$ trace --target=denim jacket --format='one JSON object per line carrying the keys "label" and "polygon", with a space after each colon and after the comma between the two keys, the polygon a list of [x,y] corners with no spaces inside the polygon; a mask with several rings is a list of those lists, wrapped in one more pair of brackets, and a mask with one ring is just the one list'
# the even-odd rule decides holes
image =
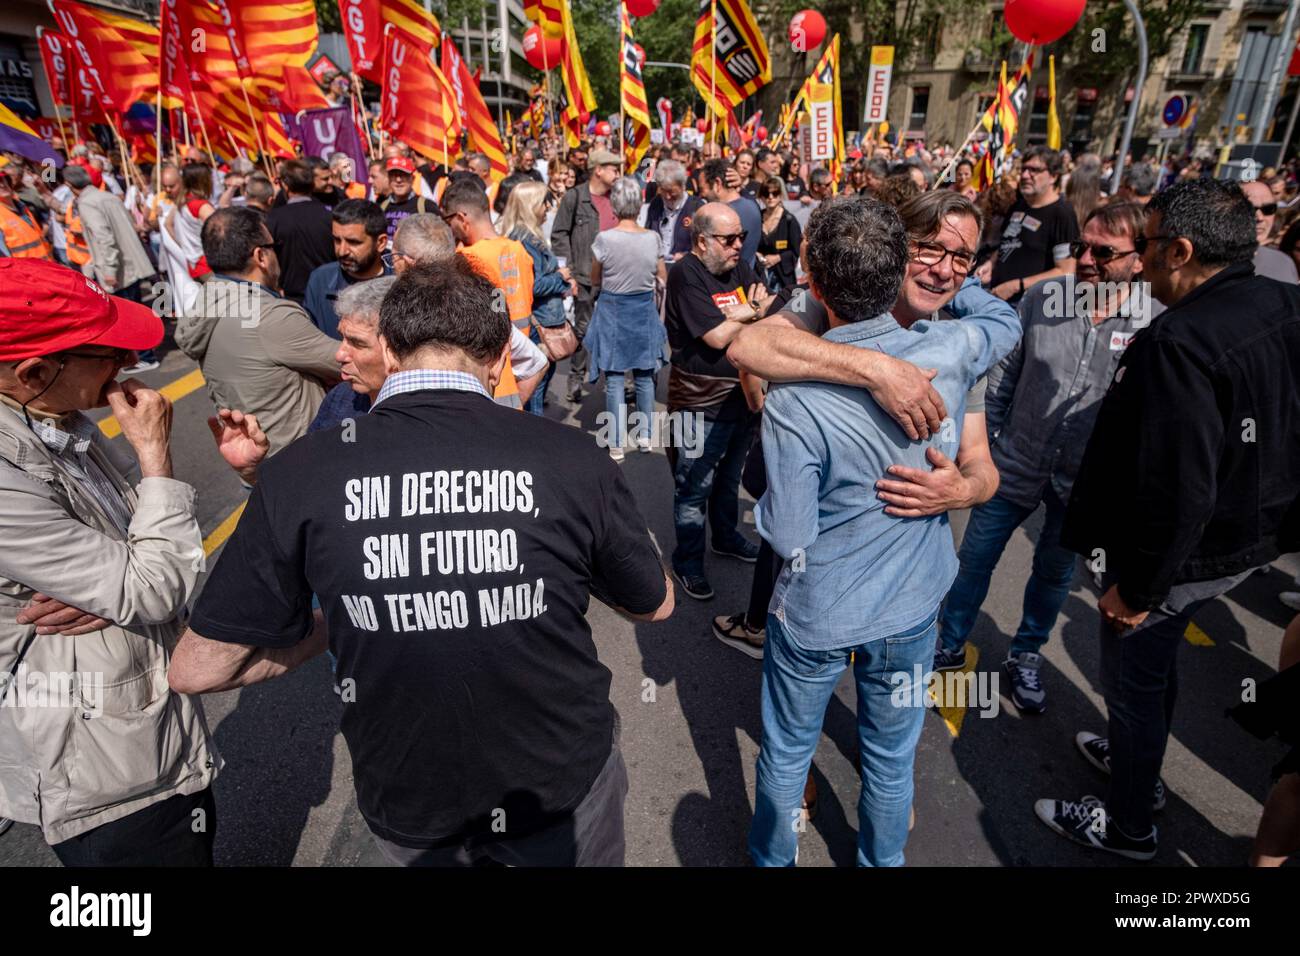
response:
{"label": "denim jacket", "polygon": [[932,616],[956,575],[957,563],[947,514],[924,518],[899,518],[885,514],[874,485],[892,464],[930,469],[924,453],[932,446],[955,459],[967,393],[978,378],[1016,346],[1021,328],[1016,310],[969,279],[948,308],[960,321],[922,321],[905,330],[889,314],[828,330],[824,339],[882,352],[939,372],[933,381],[951,416],[928,441],[912,441],[864,389],[814,382],[775,384],[769,390],[764,408],[762,437],[769,487],[755,510],[759,532],[785,561],[769,608],[799,646],[817,651],[849,647],[900,633]]}
{"label": "denim jacket", "polygon": [[547,248],[535,237],[523,229],[515,229],[509,237],[522,243],[532,259],[534,276],[533,297],[533,316],[541,326],[557,327],[565,322],[564,309],[564,298],[568,290],[568,284],[558,270],[558,260],[551,250]]}

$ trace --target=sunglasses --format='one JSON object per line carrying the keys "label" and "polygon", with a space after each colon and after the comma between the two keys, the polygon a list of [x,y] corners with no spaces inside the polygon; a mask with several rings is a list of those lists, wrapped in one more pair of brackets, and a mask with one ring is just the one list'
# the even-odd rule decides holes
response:
{"label": "sunglasses", "polygon": [[64,351],[57,354],[62,358],[81,358],[98,361],[111,361],[124,366],[130,364],[132,354],[129,350],[114,348],[109,352],[103,353],[95,353],[71,351]]}
{"label": "sunglasses", "polygon": [[911,257],[914,262],[928,266],[934,266],[940,264],[946,257],[951,256],[953,271],[960,274],[967,274],[973,268],[975,260],[975,254],[964,249],[950,249],[938,243],[913,241],[914,251]]}
{"label": "sunglasses", "polygon": [[1134,238],[1134,243],[1135,251],[1140,255],[1144,254],[1150,242],[1161,240],[1173,239],[1178,237],[1166,234],[1160,234],[1153,236],[1140,235]]}
{"label": "sunglasses", "polygon": [[1275,215],[1278,208],[1278,202],[1270,202],[1256,207],[1254,207],[1256,211],[1266,217]]}
{"label": "sunglasses", "polygon": [[1077,240],[1069,243],[1070,256],[1078,260],[1086,250],[1091,249],[1094,260],[1099,263],[1107,262],[1120,256],[1140,252],[1136,247],[1136,239],[1134,250],[1119,250],[1111,246],[1099,244],[1090,244],[1086,242]]}
{"label": "sunglasses", "polygon": [[732,234],[710,234],[710,236],[724,246],[729,247],[733,245],[742,245],[747,237],[747,230],[742,230],[741,232]]}

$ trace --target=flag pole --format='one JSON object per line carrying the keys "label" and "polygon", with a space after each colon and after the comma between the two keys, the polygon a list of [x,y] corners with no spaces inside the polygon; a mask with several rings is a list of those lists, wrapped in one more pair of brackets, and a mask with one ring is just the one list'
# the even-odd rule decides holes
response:
{"label": "flag pole", "polygon": [[710,6],[711,70],[710,102],[706,104],[709,111],[708,131],[711,139],[715,136],[716,84],[717,23],[716,17],[717,7],[717,0],[711,0]]}
{"label": "flag pole", "polygon": [[365,107],[361,94],[361,81],[359,76],[354,70],[351,75],[353,81],[351,85],[352,101],[355,109],[361,116],[363,129],[366,135],[368,156],[372,161],[376,159],[374,136],[368,112]]}
{"label": "flag pole", "polygon": [[204,118],[198,104],[197,97],[192,88],[191,90],[191,98],[199,124],[200,129],[200,133],[204,141],[210,161],[215,163],[216,159],[216,155],[212,148],[208,135]]}
{"label": "flag pole", "polygon": [[269,179],[273,179],[260,127],[251,105],[243,78],[240,78],[239,85],[256,140],[263,167]]}
{"label": "flag pole", "polygon": [[616,47],[619,53],[619,126],[618,130],[620,155],[620,170],[626,173],[626,147],[624,141],[626,126],[623,90],[623,76],[627,52],[624,48],[625,40],[623,30],[624,18],[628,16],[624,0],[620,0],[619,6],[620,14]]}
{"label": "flag pole", "polygon": [[155,146],[156,150],[154,175],[155,181],[155,192],[160,194],[162,190],[161,181],[163,144],[162,133],[161,108],[162,96],[161,75],[160,82],[155,102]]}

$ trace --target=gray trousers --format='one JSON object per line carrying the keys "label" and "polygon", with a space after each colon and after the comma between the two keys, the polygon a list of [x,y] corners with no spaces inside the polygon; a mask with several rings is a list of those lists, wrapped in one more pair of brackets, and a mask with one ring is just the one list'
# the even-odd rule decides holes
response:
{"label": "gray trousers", "polygon": [[379,848],[394,865],[412,867],[531,866],[552,867],[573,866],[596,867],[622,867],[625,858],[624,803],[628,788],[627,771],[616,741],[606,762],[587,794],[568,819],[542,830],[513,839],[425,849],[404,847],[374,836]]}
{"label": "gray trousers", "polygon": [[578,283],[578,292],[573,301],[574,321],[574,330],[579,343],[578,349],[568,358],[570,363],[567,384],[567,396],[576,395],[586,383],[588,372],[589,354],[581,342],[587,331],[592,317],[594,305],[594,296],[591,286]]}

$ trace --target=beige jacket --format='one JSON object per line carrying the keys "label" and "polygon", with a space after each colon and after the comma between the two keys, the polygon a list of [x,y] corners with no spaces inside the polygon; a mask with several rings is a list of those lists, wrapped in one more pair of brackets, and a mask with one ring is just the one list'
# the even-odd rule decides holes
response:
{"label": "beige jacket", "polygon": [[340,343],[317,329],[301,306],[254,283],[214,278],[203,284],[193,314],[178,319],[175,340],[179,348],[200,365],[212,401],[219,407],[254,413],[270,441],[272,456],[306,432],[323,399],[325,390],[339,381],[339,365],[335,358]]}
{"label": "beige jacket", "polygon": [[26,425],[20,413],[0,403],[0,674],[7,675],[33,627],[16,623],[17,614],[37,591],[118,623],[83,636],[37,635],[30,645],[17,680],[0,703],[0,816],[40,825],[48,843],[60,842],[174,795],[195,793],[211,785],[221,766],[198,698],[171,693],[166,676],[170,654],[183,628],[181,618],[202,566],[202,540],[195,514],[195,489],[170,478],[144,478],[132,489],[137,469],[97,434],[88,453],[120,491],[133,516],[125,537],[84,486]]}
{"label": "beige jacket", "polygon": [[[82,221],[92,259],[89,267],[94,279],[110,291],[116,293],[138,281],[153,276],[156,272],[143,246],[122,200],[108,192],[87,186],[75,199],[75,208]],[[110,286],[107,280],[111,280],[115,285]]]}

